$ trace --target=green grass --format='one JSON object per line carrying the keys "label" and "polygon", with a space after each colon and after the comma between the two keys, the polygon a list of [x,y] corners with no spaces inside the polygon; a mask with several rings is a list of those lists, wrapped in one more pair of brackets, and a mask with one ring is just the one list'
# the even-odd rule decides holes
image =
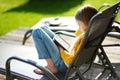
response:
{"label": "green grass", "polygon": [[[48,17],[65,16],[74,16],[75,13],[78,8],[86,4],[90,4],[94,6],[98,9],[103,3],[115,4],[115,3],[120,1],[118,0],[0,0],[0,36],[1,36],[12,30],[13,30],[21,26],[24,26],[31,27],[41,19],[44,18]],[[117,18],[119,21],[120,19],[119,17],[118,17]]]}

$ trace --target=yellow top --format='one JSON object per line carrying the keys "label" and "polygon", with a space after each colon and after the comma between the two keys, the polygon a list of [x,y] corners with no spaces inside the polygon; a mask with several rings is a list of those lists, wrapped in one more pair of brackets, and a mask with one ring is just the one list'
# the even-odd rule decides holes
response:
{"label": "yellow top", "polygon": [[77,41],[76,43],[75,41],[75,45],[73,47],[71,52],[66,52],[68,51],[64,50],[61,52],[61,57],[63,61],[64,61],[67,66],[69,66],[75,56],[76,55],[79,48],[83,39],[83,35],[81,34],[83,34],[81,30],[77,30],[75,33]]}

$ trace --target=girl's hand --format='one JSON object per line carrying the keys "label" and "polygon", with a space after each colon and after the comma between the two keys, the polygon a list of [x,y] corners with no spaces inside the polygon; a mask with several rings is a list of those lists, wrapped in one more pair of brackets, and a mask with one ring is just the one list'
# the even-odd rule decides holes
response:
{"label": "girl's hand", "polygon": [[58,46],[58,50],[59,48],[60,53],[63,52],[64,49],[60,46]]}

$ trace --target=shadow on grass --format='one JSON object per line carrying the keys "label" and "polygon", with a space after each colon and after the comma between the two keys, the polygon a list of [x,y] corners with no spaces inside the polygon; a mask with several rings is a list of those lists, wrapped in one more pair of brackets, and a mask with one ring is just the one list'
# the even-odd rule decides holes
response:
{"label": "shadow on grass", "polygon": [[5,11],[8,12],[32,12],[44,14],[57,14],[58,13],[59,14],[63,12],[67,11],[76,6],[80,5],[84,0],[29,0],[28,2],[18,7],[10,9],[11,10]]}

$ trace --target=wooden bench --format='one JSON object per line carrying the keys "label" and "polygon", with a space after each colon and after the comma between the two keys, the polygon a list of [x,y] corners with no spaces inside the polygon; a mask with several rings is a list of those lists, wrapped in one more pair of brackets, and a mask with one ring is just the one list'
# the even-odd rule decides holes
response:
{"label": "wooden bench", "polygon": [[42,26],[46,26],[45,25],[49,27],[52,31],[56,32],[57,31],[64,31],[75,32],[78,27],[78,25],[77,25],[75,20],[74,17],[70,16],[72,17],[59,17],[53,18],[55,17],[51,18],[45,18],[39,21],[37,22],[39,23],[37,23],[30,29],[25,33],[22,44],[24,45],[27,39],[31,36],[32,30],[38,28]]}

